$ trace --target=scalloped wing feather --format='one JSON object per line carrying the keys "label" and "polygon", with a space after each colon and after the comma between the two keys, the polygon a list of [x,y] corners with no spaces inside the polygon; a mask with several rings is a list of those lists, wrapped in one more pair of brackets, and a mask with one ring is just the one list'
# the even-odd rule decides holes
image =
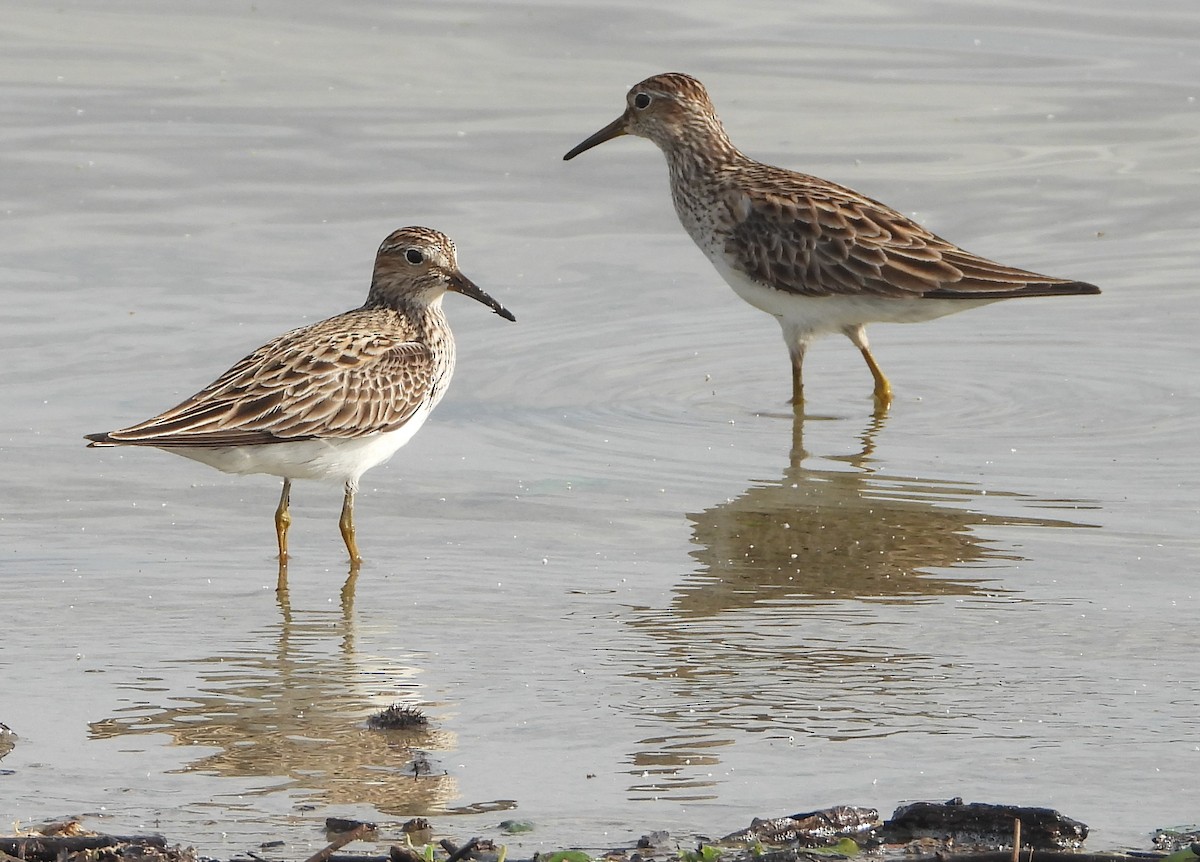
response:
{"label": "scalloped wing feather", "polygon": [[144,422],[94,438],[97,443],[191,447],[256,445],[315,438],[351,438],[398,429],[413,416],[433,388],[435,368],[428,346],[410,339],[415,335],[399,316],[387,311],[356,311],[283,334],[239,361],[210,385],[173,408]]}
{"label": "scalloped wing feather", "polygon": [[797,295],[816,297],[845,295],[905,298],[950,298],[981,299],[1071,293],[1097,293],[1095,286],[1009,267],[964,251],[887,206],[834,183],[752,161],[725,178],[730,181],[737,175],[740,184],[726,187],[726,209],[732,216],[725,248],[744,273],[763,284]]}

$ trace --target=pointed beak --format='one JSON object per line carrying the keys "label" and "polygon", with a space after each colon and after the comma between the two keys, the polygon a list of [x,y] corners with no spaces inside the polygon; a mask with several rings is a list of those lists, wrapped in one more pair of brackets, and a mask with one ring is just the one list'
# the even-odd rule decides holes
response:
{"label": "pointed beak", "polygon": [[628,112],[626,112],[611,123],[586,139],[568,152],[562,159],[570,160],[576,156],[604,142],[623,135],[629,134],[627,126]]}
{"label": "pointed beak", "polygon": [[449,276],[447,289],[471,298],[487,306],[500,316],[515,323],[515,316],[497,301],[462,274],[458,272],[454,272]]}

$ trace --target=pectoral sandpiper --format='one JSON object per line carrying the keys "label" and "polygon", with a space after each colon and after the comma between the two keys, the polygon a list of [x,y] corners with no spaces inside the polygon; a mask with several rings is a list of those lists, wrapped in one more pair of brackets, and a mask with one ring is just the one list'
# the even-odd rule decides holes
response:
{"label": "pectoral sandpiper", "polygon": [[344,484],[344,500],[339,525],[353,567],[361,561],[355,534],[353,504],[361,474],[390,457],[414,435],[446,392],[455,364],[455,344],[441,304],[447,290],[481,301],[505,319],[516,320],[512,314],[459,271],[454,243],[439,231],[409,226],[391,234],[378,249],[368,298],[362,307],[283,334],[251,353],[198,393],[158,416],[121,430],[88,435],[92,447],[127,445],[156,447],[235,474],[267,473],[284,479],[275,521],[281,568],[287,562],[290,490],[293,479],[334,480]]}
{"label": "pectoral sandpiper", "polygon": [[792,360],[792,403],[803,403],[802,362],[809,343],[819,335],[842,332],[859,348],[875,380],[874,393],[878,408],[885,410],[892,400],[891,386],[872,355],[865,332],[867,322],[920,322],[1007,298],[1100,293],[1093,284],[1042,275],[996,263],[966,251],[941,238],[894,209],[830,181],[757,162],[741,153],[730,141],[701,82],[683,73],[665,73],[646,79],[628,91],[625,113],[563,156],[568,160],[605,141],[625,134],[649,138],[666,154],[675,209],[685,229],[740,298],[777,318]]}

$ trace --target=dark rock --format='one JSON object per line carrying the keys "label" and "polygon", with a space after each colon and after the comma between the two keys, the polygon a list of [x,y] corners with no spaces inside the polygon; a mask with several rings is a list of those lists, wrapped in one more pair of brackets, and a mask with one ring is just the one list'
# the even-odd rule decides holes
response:
{"label": "dark rock", "polygon": [[[1160,829],[1155,832],[1153,839],[1153,844],[1156,849],[1171,853],[1176,852],[1190,845],[1200,844],[1200,828],[1190,827],[1178,827],[1167,829]],[[1200,851],[1193,845],[1193,852],[1200,856]]]}
{"label": "dark rock", "polygon": [[881,829],[883,839],[888,843],[903,843],[932,838],[951,846],[999,849],[1012,846],[1015,820],[1021,821],[1021,846],[1037,849],[1075,849],[1080,847],[1088,834],[1087,825],[1047,808],[979,803],[964,804],[960,797],[944,803],[918,802],[899,807]]}
{"label": "dark rock", "polygon": [[639,838],[636,846],[640,849],[648,849],[661,846],[665,844],[669,838],[669,832],[665,830],[655,830]]}
{"label": "dark rock", "polygon": [[419,709],[399,704],[395,704],[382,711],[369,717],[366,722],[368,728],[380,730],[391,730],[422,729],[428,726],[428,719]]}
{"label": "dark rock", "polygon": [[834,806],[823,810],[806,812],[783,817],[767,819],[754,818],[750,827],[730,834],[720,840],[724,842],[760,842],[766,844],[786,844],[797,843],[810,847],[821,847],[833,844],[845,836],[860,841],[881,825],[877,810],[850,806]]}

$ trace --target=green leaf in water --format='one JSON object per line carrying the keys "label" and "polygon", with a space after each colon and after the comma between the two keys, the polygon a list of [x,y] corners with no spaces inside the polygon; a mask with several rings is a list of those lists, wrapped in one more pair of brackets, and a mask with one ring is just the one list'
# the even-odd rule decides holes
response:
{"label": "green leaf in water", "polygon": [[817,848],[807,848],[804,852],[817,855],[838,856],[853,856],[859,853],[860,849],[856,842],[849,838],[844,837],[835,844],[827,847]]}
{"label": "green leaf in water", "polygon": [[583,851],[575,850],[562,850],[546,855],[539,855],[539,862],[592,862],[591,857]]}
{"label": "green leaf in water", "polygon": [[717,862],[721,856],[721,852],[717,847],[710,845],[702,845],[697,851],[685,850],[679,850],[679,857],[682,862]]}

